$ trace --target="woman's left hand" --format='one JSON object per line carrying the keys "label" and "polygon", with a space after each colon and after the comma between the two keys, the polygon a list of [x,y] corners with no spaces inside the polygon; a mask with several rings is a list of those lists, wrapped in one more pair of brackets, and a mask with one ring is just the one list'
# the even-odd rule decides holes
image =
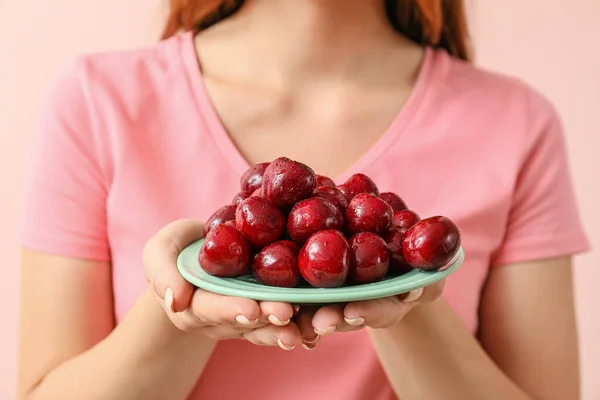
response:
{"label": "woman's left hand", "polygon": [[336,332],[345,332],[358,330],[367,327],[378,329],[390,327],[400,322],[407,313],[417,305],[434,301],[442,294],[444,286],[443,280],[424,288],[396,296],[372,300],[361,301],[344,304],[335,304],[323,306],[319,308],[301,308],[296,318],[305,342],[305,347],[314,347],[315,341],[315,335],[323,336]]}

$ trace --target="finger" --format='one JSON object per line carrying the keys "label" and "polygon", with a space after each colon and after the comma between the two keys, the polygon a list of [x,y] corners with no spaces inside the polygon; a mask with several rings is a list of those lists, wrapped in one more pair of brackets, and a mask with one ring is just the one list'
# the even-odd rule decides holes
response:
{"label": "finger", "polygon": [[330,305],[323,307],[316,312],[316,318],[313,316],[313,324],[315,331],[319,333],[319,336],[325,336],[333,332],[348,332],[360,330],[365,327],[363,318],[347,319],[344,315],[345,304],[337,304],[335,305]]}
{"label": "finger", "polygon": [[239,329],[234,329],[233,327],[226,325],[217,325],[204,328],[202,333],[211,339],[218,340],[243,339],[244,331]]}
{"label": "finger", "polygon": [[277,302],[260,302],[261,314],[261,318],[264,322],[268,322],[274,325],[279,326],[284,326],[290,323],[291,319],[294,314],[294,310],[291,304],[287,303]]}
{"label": "finger", "polygon": [[242,337],[254,344],[265,346],[277,346],[284,350],[289,351],[302,344],[302,340],[300,332],[295,323],[292,322],[285,326],[267,325],[266,326],[243,333]]}
{"label": "finger", "polygon": [[331,304],[319,308],[314,315],[312,322],[313,327],[316,333],[320,336],[325,336],[330,334],[342,327],[345,324],[343,311],[344,309],[344,304]]}
{"label": "finger", "polygon": [[314,315],[318,309],[318,307],[301,307],[298,312],[296,316],[294,317],[294,321],[299,328],[303,343],[303,347],[308,350],[313,350],[319,340],[320,336],[316,334],[315,330],[312,323]]}
{"label": "finger", "polygon": [[445,280],[442,280],[435,283],[424,288],[417,289],[410,292],[402,294],[398,297],[405,303],[425,303],[434,301],[439,298],[442,294],[445,286]]}
{"label": "finger", "polygon": [[414,305],[412,304],[403,303],[397,296],[372,300],[353,302],[348,304],[343,311],[346,321],[352,324],[353,321],[359,321],[372,328],[382,328],[390,326],[400,321],[403,317]]}
{"label": "finger", "polygon": [[200,324],[205,325],[212,325],[227,324],[238,329],[243,328],[253,328],[266,325],[259,320],[261,313],[260,305],[254,300],[243,298],[225,296],[209,292],[198,288],[193,295],[189,311],[194,315]]}
{"label": "finger", "polygon": [[146,279],[159,297],[165,301],[166,308],[176,312],[184,311],[189,306],[194,290],[194,286],[185,280],[178,272],[176,263],[179,253],[187,246],[196,240],[202,238],[204,224],[198,221],[188,220],[178,220],[167,225],[148,241],[143,251],[143,257],[146,273]]}

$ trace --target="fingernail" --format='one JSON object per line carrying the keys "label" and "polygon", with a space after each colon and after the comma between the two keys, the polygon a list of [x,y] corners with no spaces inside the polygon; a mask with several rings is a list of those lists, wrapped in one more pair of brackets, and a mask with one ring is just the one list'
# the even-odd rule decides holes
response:
{"label": "fingernail", "polygon": [[409,293],[406,298],[405,298],[401,301],[405,303],[410,303],[415,301],[419,299],[421,296],[423,292],[423,288],[419,288],[410,292]]}
{"label": "fingernail", "polygon": [[279,337],[277,340],[277,342],[278,346],[284,350],[289,351],[293,350],[296,347],[294,346],[287,346],[284,344],[283,343]]}
{"label": "fingernail", "polygon": [[314,344],[318,342],[320,338],[321,337],[317,335],[315,338],[311,339],[303,339],[303,342],[310,345],[310,344]]}
{"label": "fingernail", "polygon": [[351,319],[351,318],[344,317],[345,320],[349,325],[354,326],[360,326],[364,324],[365,323],[365,319],[363,317],[359,317]]}
{"label": "fingernail", "polygon": [[325,330],[326,331],[321,332],[315,328],[315,333],[320,336],[324,336],[328,335],[332,333],[336,330],[336,326],[334,325],[329,327]]}
{"label": "fingernail", "polygon": [[257,322],[259,320],[257,319],[251,321],[246,317],[242,315],[239,315],[235,318],[237,322],[243,325],[251,325]]}
{"label": "fingernail", "polygon": [[285,326],[290,323],[290,319],[288,319],[284,321],[282,321],[272,314],[271,313],[268,317],[269,322],[273,324],[274,325],[281,326]]}
{"label": "fingernail", "polygon": [[167,288],[164,295],[165,307],[172,312],[176,312],[174,308],[174,294],[172,289],[171,288]]}
{"label": "fingernail", "polygon": [[304,345],[302,345],[304,349],[311,351],[315,349],[316,345],[316,344],[311,345],[304,343],[302,344]]}

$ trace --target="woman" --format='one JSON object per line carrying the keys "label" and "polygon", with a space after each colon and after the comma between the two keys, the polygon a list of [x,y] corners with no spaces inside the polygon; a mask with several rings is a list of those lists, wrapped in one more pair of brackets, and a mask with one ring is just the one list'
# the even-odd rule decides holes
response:
{"label": "woman", "polygon": [[[571,280],[571,255],[588,248],[573,199],[560,124],[550,103],[519,81],[477,69],[469,63],[461,1],[308,0],[254,0],[231,2],[199,0],[174,2],[164,41],[147,49],[84,56],[59,78],[45,107],[23,225],[21,362],[19,394],[22,399],[378,399],[568,400],[578,398],[578,363]],[[291,305],[225,297],[194,289],[177,274],[174,258],[183,247],[202,236],[202,218],[230,201],[247,166],[282,156],[301,161],[340,183],[359,171],[373,177],[381,189],[397,192],[421,215],[443,214],[455,220],[461,229],[467,261],[445,284],[426,288],[400,297],[301,310],[296,317]]]}

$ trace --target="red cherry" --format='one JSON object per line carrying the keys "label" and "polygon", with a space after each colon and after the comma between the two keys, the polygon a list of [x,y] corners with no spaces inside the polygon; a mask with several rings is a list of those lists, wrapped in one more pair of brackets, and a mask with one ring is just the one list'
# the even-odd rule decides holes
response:
{"label": "red cherry", "polygon": [[348,279],[356,284],[365,284],[380,281],[387,274],[389,267],[389,251],[386,243],[381,237],[374,233],[370,232],[361,232],[351,237],[349,241],[351,248],[351,259]]}
{"label": "red cherry", "polygon": [[311,197],[316,185],[316,179],[314,171],[309,167],[304,164],[288,159],[290,158],[281,157],[270,163],[263,176],[263,196],[270,202],[279,208],[285,211],[289,211],[298,201]]}
{"label": "red cherry", "polygon": [[263,179],[264,172],[270,163],[261,163],[255,165],[251,167],[244,173],[240,179],[240,186],[242,191],[246,196],[250,196],[253,192],[261,186]]}
{"label": "red cherry", "polygon": [[354,197],[349,203],[346,209],[345,214],[346,229],[348,233],[352,235],[361,232],[372,232],[380,235],[386,232],[391,225],[393,215],[393,211],[390,205],[383,200],[373,195],[365,193],[361,193]]}
{"label": "red cherry", "polygon": [[235,228],[237,231],[237,226],[235,220],[231,220],[224,222],[224,226],[225,225]]}
{"label": "red cherry", "polygon": [[415,224],[421,220],[418,214],[411,210],[403,210],[401,211],[395,211],[393,215],[392,223],[392,227],[397,227],[407,230]]}
{"label": "red cherry", "polygon": [[316,187],[325,186],[336,187],[335,183],[334,182],[331,178],[317,174],[316,177]]}
{"label": "red cherry", "polygon": [[356,195],[362,193],[367,193],[371,194],[375,196],[379,196],[379,191],[376,185],[367,175],[358,173],[353,175],[343,184],[338,186],[338,187],[346,197],[349,203]]}
{"label": "red cherry", "polygon": [[460,233],[455,223],[448,218],[441,216],[436,216],[421,220],[405,232],[402,244],[402,254],[407,263],[415,268],[429,271],[438,269],[448,264],[457,253],[461,243]]}
{"label": "red cherry", "polygon": [[262,187],[259,187],[252,193],[250,197],[264,197],[263,195],[263,191]]}
{"label": "red cherry", "polygon": [[209,217],[206,222],[204,227],[203,234],[205,238],[209,231],[214,227],[218,225],[226,222],[235,219],[236,205],[227,205],[220,208]]}
{"label": "red cherry", "polygon": [[210,275],[222,277],[235,277],[248,274],[250,270],[251,256],[250,244],[241,232],[230,226],[225,224],[221,224],[214,227],[209,232],[199,253],[198,260],[203,270]]}
{"label": "red cherry", "polygon": [[244,199],[248,197],[242,192],[240,192],[236,194],[231,203],[231,204],[236,206],[240,204]]}
{"label": "red cherry", "polygon": [[392,192],[385,192],[380,194],[380,197],[388,203],[392,207],[394,211],[399,211],[407,209],[406,203],[396,194]]}
{"label": "red cherry", "polygon": [[338,287],[343,285],[348,274],[350,261],[350,247],[344,236],[341,232],[334,230],[323,230],[314,234],[309,238],[300,251],[298,258],[298,263],[300,271],[305,280],[314,287],[327,288]]}
{"label": "red cherry", "polygon": [[271,243],[279,239],[284,232],[286,220],[281,211],[261,197],[250,197],[241,202],[236,211],[236,225],[239,231],[242,232],[251,244],[256,247],[261,247]]}
{"label": "red cherry", "polygon": [[348,202],[345,196],[338,188],[329,186],[320,186],[315,189],[313,193],[313,197],[320,197],[325,199],[329,201],[340,210],[341,213],[343,214],[348,204]]}
{"label": "red cherry", "polygon": [[256,256],[252,265],[254,276],[260,283],[271,286],[284,287],[295,287],[300,283],[301,277],[297,262],[298,254],[300,249],[294,242],[286,240],[282,240],[270,244],[263,248]]}
{"label": "red cherry", "polygon": [[328,229],[341,230],[343,227],[343,217],[340,211],[329,201],[319,197],[313,197],[299,202],[293,207],[288,217],[287,224],[288,234],[292,240],[301,245],[313,234],[318,231]]}
{"label": "red cherry", "polygon": [[403,274],[409,272],[414,269],[404,260],[402,253],[402,242],[406,229],[395,227],[392,226],[385,235],[384,240],[385,238],[390,255],[390,263],[389,272],[399,274]]}

